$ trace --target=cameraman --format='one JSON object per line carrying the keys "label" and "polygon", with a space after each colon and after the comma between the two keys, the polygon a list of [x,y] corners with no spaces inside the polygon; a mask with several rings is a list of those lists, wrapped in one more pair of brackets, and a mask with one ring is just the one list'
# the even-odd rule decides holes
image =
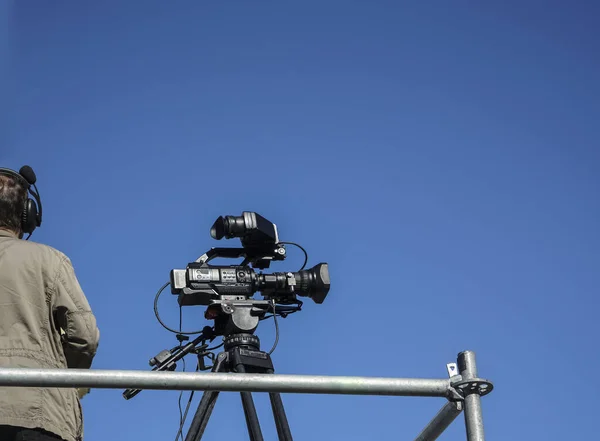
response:
{"label": "cameraman", "polygon": [[[48,246],[21,240],[24,234],[31,234],[36,227],[41,225],[41,204],[35,183],[37,178],[29,166],[25,166],[18,173],[8,169],[0,169],[0,368],[90,368],[98,347],[99,333],[94,316],[76,277],[69,258],[62,253]],[[77,388],[14,387],[0,387],[0,441],[23,440],[50,440],[81,441],[83,436],[83,418]],[[35,198],[29,199],[28,192]]]}

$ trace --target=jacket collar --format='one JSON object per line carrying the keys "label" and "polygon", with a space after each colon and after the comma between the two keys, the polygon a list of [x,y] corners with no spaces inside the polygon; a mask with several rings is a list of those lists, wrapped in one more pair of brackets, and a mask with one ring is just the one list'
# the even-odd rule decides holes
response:
{"label": "jacket collar", "polygon": [[15,233],[14,232],[2,229],[0,229],[0,237],[7,237],[18,238],[18,235]]}

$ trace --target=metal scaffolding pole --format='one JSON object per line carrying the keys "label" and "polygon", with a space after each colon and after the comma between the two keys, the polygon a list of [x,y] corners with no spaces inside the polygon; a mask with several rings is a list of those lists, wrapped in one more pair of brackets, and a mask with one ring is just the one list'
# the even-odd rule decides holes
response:
{"label": "metal scaffolding pole", "polygon": [[442,397],[448,396],[450,389],[450,379],[385,378],[338,376],[284,375],[278,374],[194,373],[145,371],[101,370],[4,368],[0,368],[0,387],[11,386],[53,387],[66,388],[127,388],[165,390],[206,390],[323,394],[370,395]]}
{"label": "metal scaffolding pole", "polygon": [[477,370],[475,358],[475,353],[471,351],[465,351],[458,354],[458,365],[463,384],[468,386],[463,389],[465,410],[465,421],[468,441],[485,441],[481,404],[481,396],[491,385],[487,382],[477,378]]}
{"label": "metal scaffolding pole", "polygon": [[443,379],[358,377],[354,376],[333,376],[227,373],[190,373],[162,371],[56,369],[0,368],[0,387],[39,387],[123,389],[216,391],[323,394],[403,396],[443,397],[449,400],[414,441],[435,441],[464,409],[467,441],[485,441],[480,397],[492,392],[493,386],[490,381],[478,378],[474,351],[465,351],[458,354],[457,363],[447,364],[449,378]]}
{"label": "metal scaffolding pole", "polygon": [[444,432],[463,410],[463,406],[462,402],[447,402],[442,408],[423,430],[415,439],[415,441],[434,441]]}

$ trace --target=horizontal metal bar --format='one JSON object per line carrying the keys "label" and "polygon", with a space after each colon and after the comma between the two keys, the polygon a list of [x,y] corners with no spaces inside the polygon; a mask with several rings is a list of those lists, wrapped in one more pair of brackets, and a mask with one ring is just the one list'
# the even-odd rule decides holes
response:
{"label": "horizontal metal bar", "polygon": [[441,435],[460,414],[463,410],[463,406],[461,402],[447,402],[414,441],[434,441]]}
{"label": "horizontal metal bar", "polygon": [[0,368],[0,386],[18,387],[22,386],[72,388],[121,388],[167,390],[204,390],[328,394],[407,396],[442,397],[447,395],[450,385],[449,379],[378,378],[370,377],[260,374],[218,373],[196,373],[144,371],[58,369]]}

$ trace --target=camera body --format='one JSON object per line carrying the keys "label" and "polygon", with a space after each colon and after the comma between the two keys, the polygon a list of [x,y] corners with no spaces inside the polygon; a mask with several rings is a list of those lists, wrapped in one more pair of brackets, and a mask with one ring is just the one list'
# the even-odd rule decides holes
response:
{"label": "camera body", "polygon": [[[240,237],[243,248],[213,248],[194,262],[188,264],[185,269],[172,269],[170,275],[171,294],[178,295],[178,301],[181,306],[210,305],[221,300],[225,296],[241,301],[248,299],[260,291],[267,300],[284,304],[297,303],[297,296],[309,297],[319,304],[323,302],[330,288],[328,263],[320,263],[311,269],[294,272],[279,272],[268,274],[256,272],[255,268],[262,269],[269,267],[271,262],[284,260],[286,256],[285,245],[279,242],[276,226],[260,215],[252,212],[243,212],[242,216],[220,216],[211,227],[211,236],[216,239]],[[240,265],[210,265],[209,261],[217,257],[232,258],[245,258]]]}
{"label": "camera body", "polygon": [[239,296],[243,299],[250,297],[256,292],[257,288],[256,284],[257,276],[255,272],[251,267],[238,265],[226,266],[216,266],[205,263],[194,263],[187,264],[186,270],[171,270],[171,293],[179,295],[179,304],[183,306],[200,305],[210,305],[214,300],[218,300],[221,295]]}
{"label": "camera body", "polygon": [[320,263],[308,270],[284,273],[280,272],[268,274],[258,273],[249,266],[216,266],[205,263],[190,263],[185,270],[171,270],[171,293],[179,296],[178,301],[181,306],[204,305],[209,305],[222,296],[237,296],[240,300],[251,297],[256,291],[261,291],[266,299],[276,301],[280,303],[289,303],[297,300],[296,295],[312,298],[316,303],[322,304],[330,288],[330,281],[327,263]]}

